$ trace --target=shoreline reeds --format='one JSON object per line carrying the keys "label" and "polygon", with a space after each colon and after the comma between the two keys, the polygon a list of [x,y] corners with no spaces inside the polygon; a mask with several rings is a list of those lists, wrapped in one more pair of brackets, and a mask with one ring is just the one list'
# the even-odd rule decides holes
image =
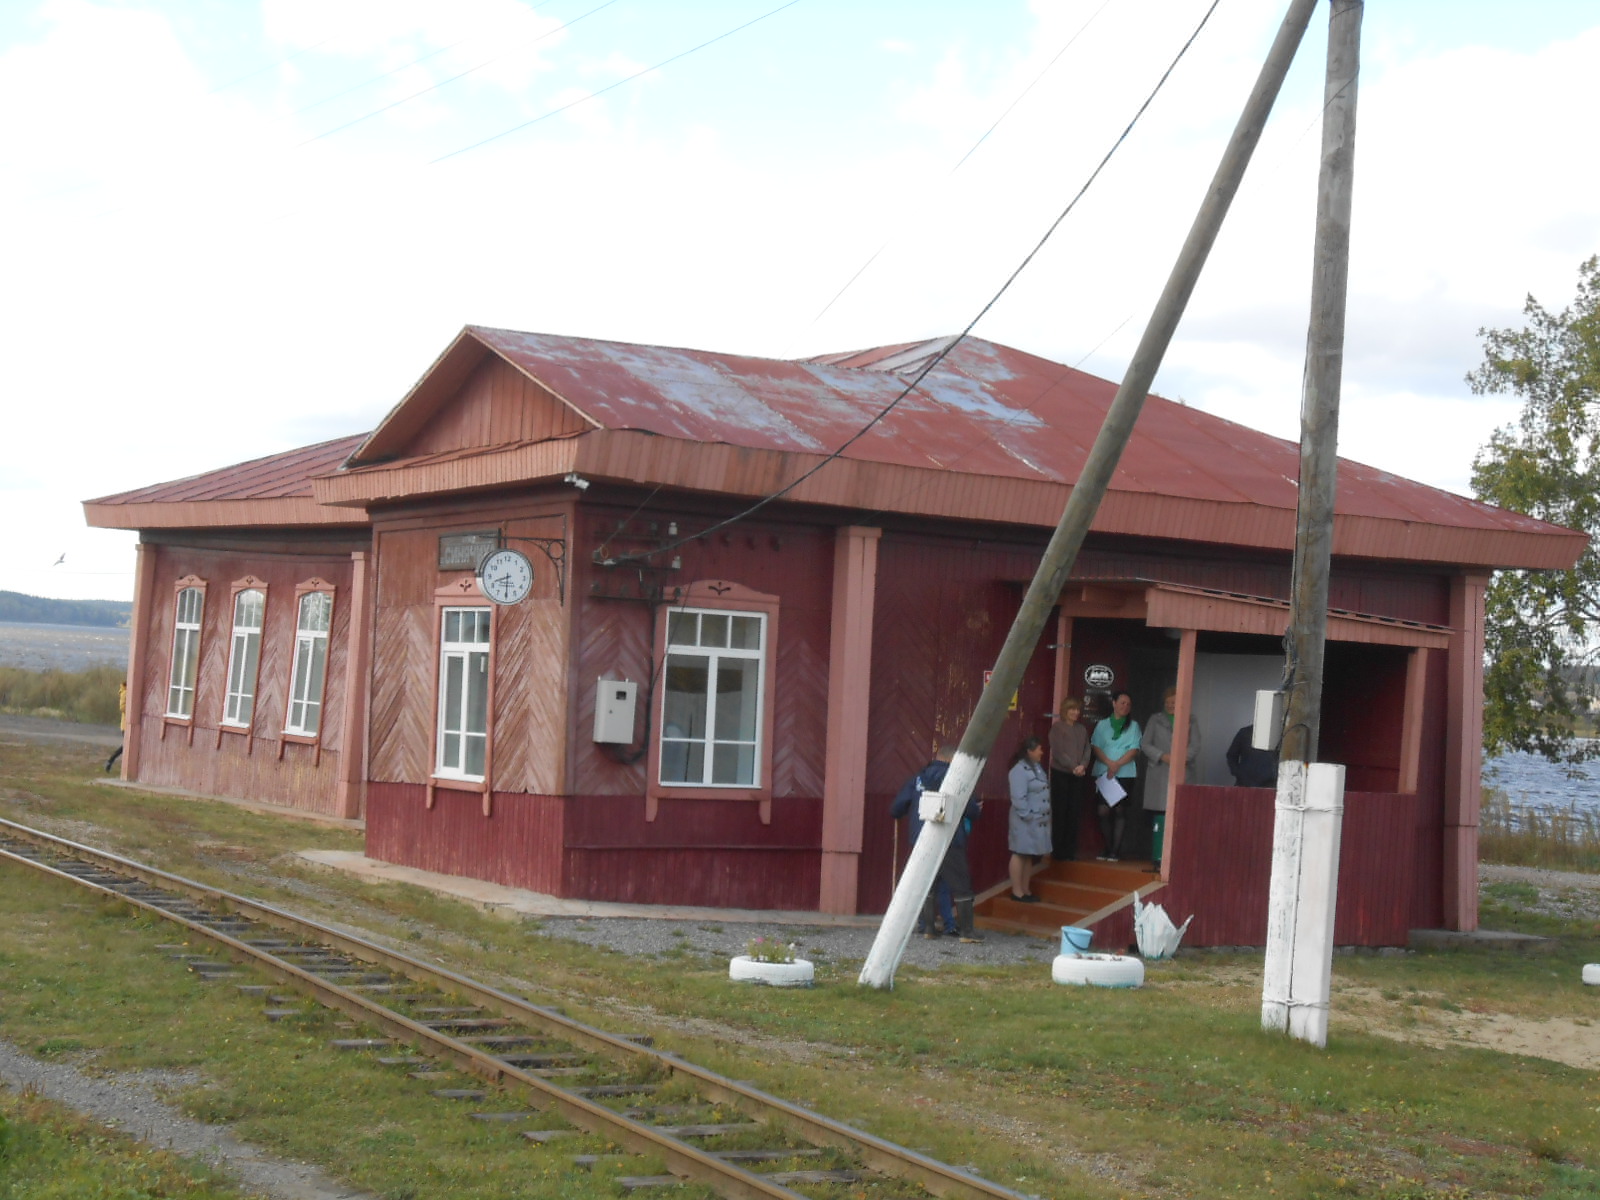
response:
{"label": "shoreline reeds", "polygon": [[97,664],[80,671],[43,670],[37,671],[16,667],[0,666],[0,713],[39,717],[83,723],[115,726],[119,724],[118,690],[125,677],[123,668],[110,664]]}
{"label": "shoreline reeds", "polygon": [[1484,862],[1596,873],[1600,871],[1600,813],[1576,809],[1548,809],[1514,806],[1501,788],[1485,787],[1482,796],[1479,837],[1479,859]]}

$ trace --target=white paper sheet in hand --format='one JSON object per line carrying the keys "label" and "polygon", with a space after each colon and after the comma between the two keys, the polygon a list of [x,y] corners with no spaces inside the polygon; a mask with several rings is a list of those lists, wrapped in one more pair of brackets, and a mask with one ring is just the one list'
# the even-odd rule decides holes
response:
{"label": "white paper sheet in hand", "polygon": [[1099,795],[1110,807],[1114,807],[1128,794],[1114,776],[1106,775],[1098,778],[1096,788]]}

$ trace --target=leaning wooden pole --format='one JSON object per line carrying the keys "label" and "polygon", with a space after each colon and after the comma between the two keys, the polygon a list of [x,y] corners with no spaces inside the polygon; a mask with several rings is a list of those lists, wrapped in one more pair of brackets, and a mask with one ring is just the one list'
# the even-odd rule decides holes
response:
{"label": "leaning wooden pole", "polygon": [[1008,706],[1050,613],[1055,606],[1128,441],[1144,401],[1244,173],[1318,0],[1292,0],[1190,231],[1096,439],[960,743],[941,791],[922,796],[923,827],[859,977],[861,985],[890,988],[917,916],[1001,728]]}
{"label": "leaning wooden pole", "polygon": [[1262,1026],[1321,1047],[1327,1042],[1345,767],[1316,762],[1336,486],[1338,412],[1342,365],[1352,199],[1362,0],[1332,0],[1329,36],[1310,319],[1302,416],[1301,471],[1286,672],[1289,683],[1278,780],[1263,985]]}

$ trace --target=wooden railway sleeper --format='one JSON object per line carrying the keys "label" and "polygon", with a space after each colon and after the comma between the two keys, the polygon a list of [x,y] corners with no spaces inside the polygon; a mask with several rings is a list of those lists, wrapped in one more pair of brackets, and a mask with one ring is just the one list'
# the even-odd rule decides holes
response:
{"label": "wooden railway sleeper", "polygon": [[[311,933],[326,949],[393,972],[396,976],[471,998],[476,1004],[514,1019],[526,1021],[578,1046],[618,1060],[651,1062],[696,1087],[708,1102],[726,1104],[814,1146],[839,1148],[877,1174],[914,1181],[937,1196],[1022,1199],[1016,1192],[847,1126],[676,1057],[577,1022],[550,1008],[537,1005],[398,952],[381,948],[290,913],[9,822],[0,820],[0,851],[43,871],[71,879],[75,876],[38,856],[10,853],[18,838],[106,871],[121,872],[150,888],[170,888],[181,896],[171,909],[127,894],[121,898],[165,916],[219,943],[233,960],[254,962],[331,1008],[406,1042],[433,1046],[435,1056],[491,1083],[524,1091],[531,1099],[551,1105],[578,1128],[601,1132],[632,1149],[659,1156],[676,1175],[707,1181],[725,1195],[740,1197],[799,1196],[787,1187],[718,1160],[708,1152],[622,1117],[596,1100],[640,1090],[633,1084],[594,1084],[563,1088],[534,1073],[502,1062],[480,1048],[426,1026],[282,958],[202,922],[218,918],[195,905],[206,902],[297,938]],[[109,895],[119,895],[118,889],[76,879]]]}

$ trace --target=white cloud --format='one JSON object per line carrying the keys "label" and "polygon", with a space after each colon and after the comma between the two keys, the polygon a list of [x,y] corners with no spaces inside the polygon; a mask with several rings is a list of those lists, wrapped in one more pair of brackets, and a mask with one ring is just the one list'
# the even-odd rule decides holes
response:
{"label": "white cloud", "polygon": [[[370,427],[466,322],[786,356],[950,332],[966,324],[1097,163],[1202,10],[1191,0],[1035,3],[1031,36],[1010,45],[928,10],[910,43],[862,18],[807,43],[802,7],[733,41],[436,167],[426,162],[633,72],[663,55],[659,29],[628,42],[615,8],[527,49],[555,20],[508,0],[458,5],[270,0],[203,45],[150,1],[46,0],[27,39],[0,45],[0,105],[31,117],[0,126],[0,216],[12,230],[0,316],[10,346],[0,520],[32,522],[51,561],[82,527],[75,501]],[[1451,487],[1463,487],[1473,451],[1511,410],[1465,393],[1479,325],[1515,324],[1526,291],[1559,308],[1571,296],[1577,263],[1600,246],[1600,179],[1580,133],[1600,27],[1523,49],[1419,42],[1387,24],[1406,15],[1372,7],[1362,102],[1343,447],[1354,457]],[[1274,2],[1225,4],[1099,182],[978,333],[1117,377],[1137,340],[1278,18]],[[1293,437],[1303,347],[1321,91],[1320,34],[1312,32],[1157,386],[1218,414]],[[298,141],[518,45],[501,66],[300,149]],[[723,79],[755,49],[790,55],[778,86],[730,92]],[[71,442],[77,485],[39,493],[41,450]],[[859,34],[873,69],[856,82],[826,72],[839,40]],[[447,45],[452,49],[326,105],[296,110]],[[1034,79],[1039,81],[957,173],[950,168]],[[821,321],[815,314],[880,246],[883,252]],[[263,65],[259,78],[215,89]]]}

